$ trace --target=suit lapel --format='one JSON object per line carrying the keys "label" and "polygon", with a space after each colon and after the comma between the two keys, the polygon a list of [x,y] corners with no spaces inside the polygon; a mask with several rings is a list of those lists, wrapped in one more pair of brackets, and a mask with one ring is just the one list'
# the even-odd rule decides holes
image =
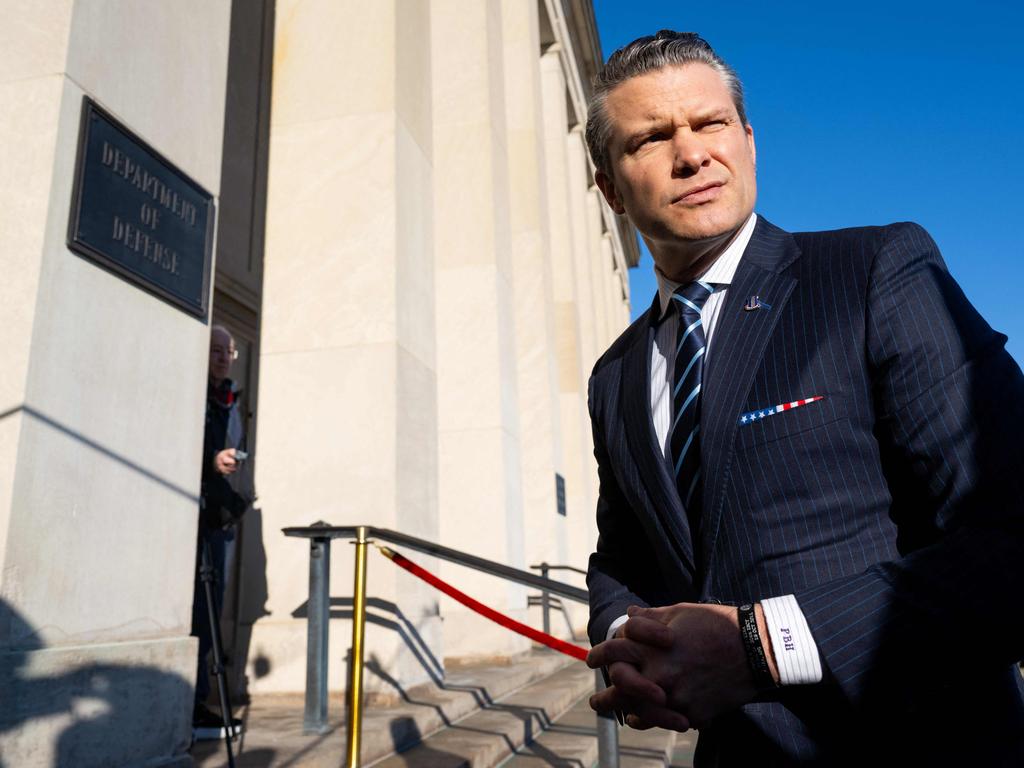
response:
{"label": "suit lapel", "polygon": [[[769,339],[796,283],[796,279],[783,271],[799,256],[799,249],[791,236],[759,217],[757,225],[729,288],[717,324],[702,387],[702,431],[701,454],[704,477],[704,502],[702,516],[700,551],[704,554],[703,560],[709,567],[719,526],[730,466],[735,445],[738,420]],[[754,294],[770,307],[747,312],[742,308]]]}
{"label": "suit lapel", "polygon": [[657,295],[648,314],[648,322],[624,358],[622,384],[620,391],[624,427],[629,446],[662,527],[670,536],[678,554],[693,573],[694,567],[693,547],[688,523],[673,481],[670,475],[654,430],[651,409],[651,390],[650,373],[654,326],[661,310]]}

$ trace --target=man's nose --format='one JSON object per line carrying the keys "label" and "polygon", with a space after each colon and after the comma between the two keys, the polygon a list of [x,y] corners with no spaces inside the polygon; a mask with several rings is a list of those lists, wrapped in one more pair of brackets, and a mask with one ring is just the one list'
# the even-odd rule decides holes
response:
{"label": "man's nose", "polygon": [[674,134],[672,138],[674,171],[679,174],[690,175],[696,172],[703,166],[710,162],[710,156],[704,143],[699,136],[687,127],[680,127]]}

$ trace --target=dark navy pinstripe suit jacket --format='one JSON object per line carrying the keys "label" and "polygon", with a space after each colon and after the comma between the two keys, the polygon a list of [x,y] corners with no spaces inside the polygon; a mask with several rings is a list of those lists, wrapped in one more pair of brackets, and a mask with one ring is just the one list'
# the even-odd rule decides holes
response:
{"label": "dark navy pinstripe suit jacket", "polygon": [[[1005,339],[980,318],[948,273],[933,240],[916,224],[790,235],[760,218],[723,306],[703,383],[701,452],[705,496],[699,540],[692,543],[687,519],[656,440],[650,410],[650,361],[656,305],[622,334],[596,364],[590,383],[590,406],[600,478],[597,549],[590,561],[591,638],[596,644],[629,604],[664,605],[684,601],[740,602],[794,592],[807,618],[822,657],[825,680],[816,686],[793,686],[720,719],[700,734],[697,765],[883,764],[928,765],[1024,765],[1022,686],[1013,662],[1024,655],[1024,377],[1004,349]],[[817,395],[825,400],[740,426],[741,413]],[[772,308],[743,312],[742,305],[755,293]],[[896,748],[879,746],[890,737],[898,739]]]}

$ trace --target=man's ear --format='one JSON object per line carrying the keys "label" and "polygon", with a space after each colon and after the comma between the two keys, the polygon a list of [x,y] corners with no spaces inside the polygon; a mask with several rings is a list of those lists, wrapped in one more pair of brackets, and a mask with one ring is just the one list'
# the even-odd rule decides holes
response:
{"label": "man's ear", "polygon": [[626,212],[618,195],[613,180],[607,174],[599,170],[595,172],[595,181],[609,205],[615,213],[621,215]]}

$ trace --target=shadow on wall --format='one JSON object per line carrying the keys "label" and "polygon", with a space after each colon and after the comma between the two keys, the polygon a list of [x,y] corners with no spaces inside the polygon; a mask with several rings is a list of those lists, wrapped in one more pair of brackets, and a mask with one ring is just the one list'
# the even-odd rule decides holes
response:
{"label": "shadow on wall", "polygon": [[[87,664],[69,667],[65,664],[53,674],[48,668],[57,658],[48,659],[37,631],[7,603],[0,599],[0,768],[66,767],[82,768],[136,765],[180,760],[185,764],[189,744],[193,690],[192,682],[153,667],[119,664]],[[69,657],[61,653],[61,662]]]}
{"label": "shadow on wall", "polygon": [[[395,632],[421,665],[432,683],[407,689],[389,672],[379,657],[371,652],[365,662],[365,669],[394,691],[397,699],[407,704],[433,709],[445,726],[469,732],[491,733],[505,739],[510,750],[515,750],[516,744],[497,731],[482,730],[461,725],[452,721],[434,696],[426,692],[431,685],[441,690],[465,693],[475,699],[475,705],[481,709],[511,713],[523,720],[524,733],[531,734],[535,728],[545,728],[552,722],[544,708],[502,704],[495,701],[485,686],[477,684],[456,683],[446,679],[443,667],[416,628],[395,603],[371,596],[367,601],[366,622]],[[423,737],[415,720],[405,715],[392,718],[389,725],[393,747],[399,754],[394,758],[411,765],[448,766],[465,766],[465,756],[436,750],[422,743]],[[332,620],[341,619],[352,620],[352,599],[331,597],[329,615]],[[307,618],[307,604],[303,603],[291,613],[294,618]],[[346,656],[346,681],[351,679],[352,655],[350,647]]]}
{"label": "shadow on wall", "polygon": [[[444,686],[444,672],[443,667],[419,632],[395,603],[368,596],[366,622],[395,632],[415,657],[432,682],[439,687]],[[330,597],[329,602],[329,616],[331,620],[343,619],[350,620],[352,616],[352,599]],[[299,605],[291,614],[295,618],[308,618],[308,602]],[[350,668],[346,673],[346,679],[350,679]]]}

